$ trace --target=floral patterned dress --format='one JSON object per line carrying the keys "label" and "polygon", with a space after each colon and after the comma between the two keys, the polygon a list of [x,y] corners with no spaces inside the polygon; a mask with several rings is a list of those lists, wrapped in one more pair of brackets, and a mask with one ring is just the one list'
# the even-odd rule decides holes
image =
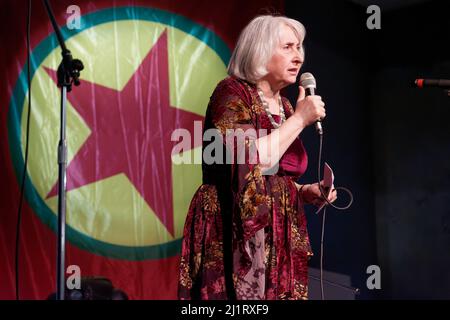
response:
{"label": "floral patterned dress", "polygon": [[[270,300],[283,299],[307,299],[307,265],[311,252],[304,211],[304,202],[294,183],[305,171],[307,166],[307,156],[301,140],[297,137],[279,161],[279,170],[273,175],[263,175],[257,158],[252,160],[246,156],[245,161],[236,161],[209,164],[202,162],[203,183],[195,193],[190,205],[184,228],[180,266],[178,295],[180,299],[266,299]],[[204,126],[204,130],[215,128],[224,138],[230,129],[254,130],[267,129],[269,134],[274,129],[263,107],[255,85],[235,77],[228,77],[219,83],[212,95],[207,109]],[[284,111],[287,118],[293,113],[293,109],[286,97],[282,99]],[[239,148],[238,143],[223,138],[222,142],[223,148]],[[249,154],[254,139],[248,139],[242,146]],[[275,121],[280,121],[279,116],[273,115]],[[210,142],[204,142],[203,149],[207,146]]]}

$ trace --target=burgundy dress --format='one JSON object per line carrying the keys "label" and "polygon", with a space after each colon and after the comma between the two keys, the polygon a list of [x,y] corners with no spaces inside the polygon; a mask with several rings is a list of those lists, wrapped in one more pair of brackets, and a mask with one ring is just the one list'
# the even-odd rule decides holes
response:
{"label": "burgundy dress", "polygon": [[[307,155],[300,139],[296,138],[279,162],[279,170],[273,175],[263,175],[258,160],[250,162],[250,156],[246,158],[244,163],[235,161],[231,164],[202,164],[203,183],[196,192],[191,202],[186,219],[183,236],[178,293],[180,299],[307,299],[307,263],[311,253],[303,205],[303,200],[294,183],[307,169]],[[273,126],[264,110],[255,85],[234,77],[228,77],[220,82],[211,97],[206,113],[204,130],[215,128],[225,137],[227,129],[264,129],[273,130]],[[294,112],[288,100],[282,98],[286,118]],[[237,148],[238,143],[228,141],[224,138],[224,148]],[[249,139],[242,145],[249,153],[254,140]],[[274,116],[275,121],[279,121],[279,116]]]}

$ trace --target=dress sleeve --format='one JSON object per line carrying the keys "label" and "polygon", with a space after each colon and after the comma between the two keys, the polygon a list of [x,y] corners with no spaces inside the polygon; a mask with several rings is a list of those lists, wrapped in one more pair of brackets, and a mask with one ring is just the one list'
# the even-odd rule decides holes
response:
{"label": "dress sleeve", "polygon": [[212,126],[219,131],[227,153],[229,152],[228,161],[232,160],[231,167],[231,187],[234,199],[233,212],[239,212],[238,217],[241,221],[244,242],[248,240],[259,230],[267,225],[271,206],[271,198],[266,189],[266,179],[262,173],[255,141],[258,137],[255,125],[255,117],[252,110],[249,94],[242,86],[230,84],[225,82],[218,85],[211,98],[208,110]]}

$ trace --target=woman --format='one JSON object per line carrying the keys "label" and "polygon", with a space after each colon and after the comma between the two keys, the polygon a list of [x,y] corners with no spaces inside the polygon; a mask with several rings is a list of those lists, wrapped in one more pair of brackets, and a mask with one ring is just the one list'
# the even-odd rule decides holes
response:
{"label": "woman", "polygon": [[[257,17],[251,21],[241,33],[228,67],[229,76],[218,84],[210,100],[206,113],[204,130],[216,129],[221,133],[224,149],[235,151],[227,163],[203,164],[203,183],[193,197],[185,223],[180,269],[179,299],[307,299],[307,262],[311,253],[303,206],[308,203],[323,204],[317,184],[298,185],[295,181],[305,172],[307,165],[307,156],[299,136],[303,129],[325,116],[324,104],[320,96],[306,96],[302,86],[294,110],[287,99],[279,95],[281,89],[295,82],[304,58],[302,47],[305,31],[300,22],[285,17],[267,15]],[[246,136],[245,144],[237,142],[226,135],[239,129],[243,132],[257,132],[256,136],[251,134]],[[245,152],[244,161],[236,161],[236,155],[241,151]],[[335,191],[328,196],[330,203],[336,199]]]}

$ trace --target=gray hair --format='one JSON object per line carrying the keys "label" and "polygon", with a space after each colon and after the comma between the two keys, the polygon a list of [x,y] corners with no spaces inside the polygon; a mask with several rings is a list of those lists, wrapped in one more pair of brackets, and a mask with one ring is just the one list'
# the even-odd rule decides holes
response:
{"label": "gray hair", "polygon": [[[282,16],[263,15],[255,18],[247,25],[241,33],[231,57],[228,66],[228,74],[248,81],[254,83],[259,79],[268,73],[266,66],[273,54],[274,50],[279,43],[281,35],[281,25],[286,25],[292,29],[298,39],[301,46],[306,33],[304,26],[299,21]],[[300,54],[304,55],[303,46]]]}

